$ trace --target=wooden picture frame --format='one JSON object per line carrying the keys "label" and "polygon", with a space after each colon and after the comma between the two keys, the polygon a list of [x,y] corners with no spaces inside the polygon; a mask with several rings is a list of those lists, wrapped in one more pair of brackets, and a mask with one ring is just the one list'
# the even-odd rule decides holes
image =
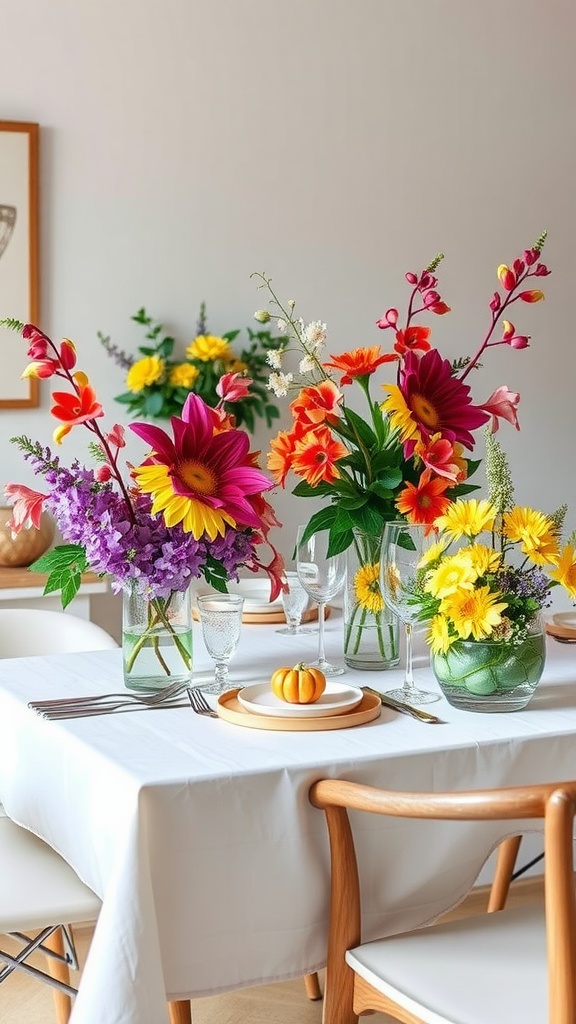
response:
{"label": "wooden picture frame", "polygon": [[[11,317],[24,322],[37,324],[39,313],[39,244],[38,175],[39,124],[14,121],[0,121],[0,319]],[[26,363],[25,346],[15,333],[0,330],[0,345],[2,372],[0,376],[0,410],[34,407],[39,405],[39,388],[37,379],[20,379]]]}

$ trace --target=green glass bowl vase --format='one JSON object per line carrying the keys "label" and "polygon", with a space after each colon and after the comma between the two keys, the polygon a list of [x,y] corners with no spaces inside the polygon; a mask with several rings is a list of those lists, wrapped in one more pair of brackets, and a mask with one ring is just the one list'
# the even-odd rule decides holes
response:
{"label": "green glass bowl vase", "polygon": [[521,710],[528,704],[541,678],[545,665],[546,653],[545,634],[540,616],[526,639],[520,643],[479,641],[458,641],[444,654],[431,654],[431,664],[436,678],[444,695],[451,705],[464,710],[482,712],[504,712]]}

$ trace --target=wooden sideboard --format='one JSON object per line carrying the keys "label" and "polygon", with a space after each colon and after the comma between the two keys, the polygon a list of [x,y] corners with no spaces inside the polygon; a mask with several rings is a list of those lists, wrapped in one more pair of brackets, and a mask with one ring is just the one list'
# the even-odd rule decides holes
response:
{"label": "wooden sideboard", "polygon": [[[44,588],[47,576],[40,573],[32,572],[25,568],[10,568],[0,567],[0,608],[15,608],[24,607],[54,610],[62,610],[60,592],[44,596]],[[93,595],[100,595],[109,593],[109,585],[107,579],[90,572],[82,574],[82,581],[78,594],[66,610],[80,618],[91,619],[90,601]]]}

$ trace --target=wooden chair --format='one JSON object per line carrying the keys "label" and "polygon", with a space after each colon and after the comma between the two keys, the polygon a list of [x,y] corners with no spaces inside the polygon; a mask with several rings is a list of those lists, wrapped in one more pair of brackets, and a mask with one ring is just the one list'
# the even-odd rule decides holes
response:
{"label": "wooden chair", "polygon": [[[311,803],[325,811],[331,851],[331,910],[323,1024],[357,1024],[358,1014],[373,1010],[387,1013],[404,1024],[527,1024],[576,1024],[576,920],[573,851],[573,831],[576,808],[576,782],[559,783],[474,792],[429,794],[391,792],[340,780],[320,780],[310,790]],[[468,821],[543,819],[545,839],[545,912],[537,905],[468,917],[369,942],[362,943],[360,887],[353,836],[347,809],[404,818]],[[517,841],[508,840],[503,845],[509,861]]]}

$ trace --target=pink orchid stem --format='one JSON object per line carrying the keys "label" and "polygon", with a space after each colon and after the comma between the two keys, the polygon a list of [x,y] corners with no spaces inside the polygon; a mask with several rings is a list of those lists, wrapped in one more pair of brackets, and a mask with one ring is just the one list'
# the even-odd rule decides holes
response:
{"label": "pink orchid stem", "polygon": [[[514,294],[518,288],[528,277],[533,276],[529,268],[526,268],[525,272],[519,277],[514,287],[508,294],[501,307],[496,311],[492,313],[492,323],[481,345],[460,376],[460,380],[463,381],[478,362],[482,354],[490,344],[490,339],[493,334],[499,319],[512,302],[516,301],[519,296]],[[503,342],[493,342],[492,345],[500,344]]]}

